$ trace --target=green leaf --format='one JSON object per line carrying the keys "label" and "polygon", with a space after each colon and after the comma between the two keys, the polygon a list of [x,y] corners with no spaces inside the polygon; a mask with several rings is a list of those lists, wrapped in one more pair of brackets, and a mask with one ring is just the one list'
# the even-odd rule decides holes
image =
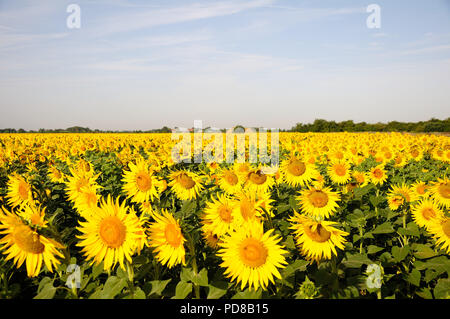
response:
{"label": "green leaf", "polygon": [[378,205],[386,200],[383,196],[379,196],[371,195],[369,198],[370,201],[374,207],[377,207]]}
{"label": "green leaf", "polygon": [[415,263],[415,267],[419,270],[432,269],[441,273],[446,272],[450,272],[450,260],[445,256],[439,256],[427,260],[425,261],[416,260]]}
{"label": "green leaf", "polygon": [[373,245],[369,245],[367,248],[367,254],[374,254],[383,250],[384,250],[384,248]]}
{"label": "green leaf", "polygon": [[179,281],[176,287],[175,294],[176,295],[171,298],[173,299],[185,299],[192,291],[192,283],[188,283],[184,281]]}
{"label": "green leaf", "polygon": [[123,289],[127,284],[126,279],[124,278],[119,278],[115,276],[110,276],[106,281],[101,294],[100,299],[112,299],[122,291]]}
{"label": "green leaf", "polygon": [[158,281],[160,280],[150,281],[151,286],[151,290],[149,294],[150,295],[154,294],[158,295],[162,295],[163,290],[164,290],[167,285],[172,279],[167,279],[169,280]]}
{"label": "green leaf", "polygon": [[402,260],[406,258],[410,251],[410,247],[407,245],[403,246],[405,247],[400,247],[396,246],[392,247],[391,253],[394,258],[397,262],[401,262]]}
{"label": "green leaf", "polygon": [[262,290],[261,289],[255,290],[257,291],[251,290],[251,292],[248,288],[245,290],[237,293],[230,299],[261,299],[262,294]]}
{"label": "green leaf", "polygon": [[294,240],[292,235],[289,235],[283,243],[284,246],[289,249],[295,250],[296,248]]}
{"label": "green leaf", "polygon": [[374,234],[384,234],[391,233],[395,231],[392,226],[390,222],[386,222],[384,223],[379,225],[371,232]]}
{"label": "green leaf", "polygon": [[420,286],[421,274],[419,270],[415,269],[413,269],[408,275],[406,279],[409,282],[414,285],[418,287]]}
{"label": "green leaf", "polygon": [[363,265],[373,264],[373,261],[368,258],[367,255],[363,254],[354,254],[346,253],[346,255],[342,262],[347,268],[359,268]]}
{"label": "green leaf", "polygon": [[353,213],[352,213],[347,216],[347,220],[349,221],[352,226],[357,227],[363,227],[366,223],[366,218],[363,212],[359,209],[355,209]]}
{"label": "green leaf", "polygon": [[406,228],[400,228],[397,230],[399,234],[409,236],[413,236],[418,237],[420,236],[420,232],[418,227],[414,222],[410,222],[407,226]]}
{"label": "green leaf", "polygon": [[433,291],[434,297],[437,299],[446,299],[450,297],[450,278],[443,278],[439,279]]}
{"label": "green leaf", "polygon": [[437,254],[432,248],[427,245],[421,244],[415,244],[413,247],[414,251],[415,249],[414,255],[416,258],[421,259],[426,259],[437,256]]}
{"label": "green leaf", "polygon": [[294,197],[293,195],[289,197],[289,205],[291,209],[299,211],[297,210],[299,209],[298,202],[296,200],[295,195]]}
{"label": "green leaf", "polygon": [[193,268],[188,268],[184,268],[183,267],[180,275],[180,279],[183,281],[187,282],[191,282],[197,285],[202,286],[208,286],[208,277],[207,270],[208,269],[204,268],[197,274],[191,269]]}
{"label": "green leaf", "polygon": [[433,297],[430,289],[428,288],[424,288],[419,291],[416,291],[416,294],[422,298],[427,299],[433,299]]}
{"label": "green leaf", "polygon": [[[49,280],[45,280],[45,283],[41,288],[39,292],[34,298],[35,299],[51,299],[54,297],[56,290],[56,289],[53,285],[53,280],[47,281]],[[49,279],[51,278],[45,277],[43,280],[47,278]]]}
{"label": "green leaf", "polygon": [[212,283],[208,286],[208,290],[207,299],[218,299],[223,296],[227,293],[228,286],[227,282],[221,281],[217,281]]}
{"label": "green leaf", "polygon": [[193,277],[193,283],[199,286],[208,286],[208,276],[207,269],[205,268],[203,268],[198,274]]}
{"label": "green leaf", "polygon": [[146,297],[145,293],[140,287],[136,287],[133,294],[131,294],[127,295],[124,299],[146,299]]}

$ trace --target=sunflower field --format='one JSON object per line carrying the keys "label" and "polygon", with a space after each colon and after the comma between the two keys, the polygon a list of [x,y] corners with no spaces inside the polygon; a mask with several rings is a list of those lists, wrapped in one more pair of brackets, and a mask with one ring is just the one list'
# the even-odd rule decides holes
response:
{"label": "sunflower field", "polygon": [[249,162],[174,163],[171,151],[177,142],[167,133],[142,134],[114,133],[78,134],[0,134],[0,298],[119,299],[205,299],[258,299],[369,298],[373,299],[450,298],[450,137],[441,135],[389,133],[279,133],[279,166],[271,167]]}

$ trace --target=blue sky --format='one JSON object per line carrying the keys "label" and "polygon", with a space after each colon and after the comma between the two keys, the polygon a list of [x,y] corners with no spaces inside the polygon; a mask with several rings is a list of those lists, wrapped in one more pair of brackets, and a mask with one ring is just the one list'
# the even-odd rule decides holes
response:
{"label": "blue sky", "polygon": [[[193,120],[202,120],[204,126],[229,127],[235,125],[288,128],[299,122],[308,123],[317,118],[374,122],[427,120],[433,117],[443,119],[450,116],[450,1],[442,0],[418,1],[296,1],[292,0],[152,1],[113,0],[65,1],[0,0],[0,126],[30,129],[67,127],[77,125],[93,128],[118,130],[149,129],[167,126],[193,127]],[[68,4],[77,3],[81,9],[81,29],[69,29],[66,24]],[[369,29],[366,24],[368,4],[377,3],[381,9],[381,28]]]}

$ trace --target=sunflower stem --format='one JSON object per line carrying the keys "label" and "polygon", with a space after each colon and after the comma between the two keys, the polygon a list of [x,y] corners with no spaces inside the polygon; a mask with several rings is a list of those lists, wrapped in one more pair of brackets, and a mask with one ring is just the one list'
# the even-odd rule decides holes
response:
{"label": "sunflower stem", "polygon": [[134,294],[135,290],[134,283],[134,271],[132,266],[128,260],[126,263],[127,278],[128,276],[127,282],[132,298],[133,300],[134,298]]}
{"label": "sunflower stem", "polygon": [[[196,259],[195,246],[192,236],[189,234],[185,235],[188,239],[189,245],[189,249],[192,257],[192,265],[193,271],[196,277],[198,274],[198,268]],[[192,283],[193,285],[196,299],[200,299],[200,290],[198,285],[194,283]]]}

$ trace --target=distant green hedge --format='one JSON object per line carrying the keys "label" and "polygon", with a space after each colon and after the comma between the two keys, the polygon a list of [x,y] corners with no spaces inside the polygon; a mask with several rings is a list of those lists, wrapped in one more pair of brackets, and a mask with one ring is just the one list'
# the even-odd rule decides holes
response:
{"label": "distant green hedge", "polygon": [[301,123],[298,123],[288,131],[295,132],[374,132],[393,132],[397,131],[406,132],[450,132],[450,118],[443,120],[433,118],[427,121],[413,122],[403,122],[393,121],[386,123],[378,123],[372,124],[364,122],[355,123],[351,120],[339,122],[329,121],[322,119],[317,119],[312,123],[305,124]]}

